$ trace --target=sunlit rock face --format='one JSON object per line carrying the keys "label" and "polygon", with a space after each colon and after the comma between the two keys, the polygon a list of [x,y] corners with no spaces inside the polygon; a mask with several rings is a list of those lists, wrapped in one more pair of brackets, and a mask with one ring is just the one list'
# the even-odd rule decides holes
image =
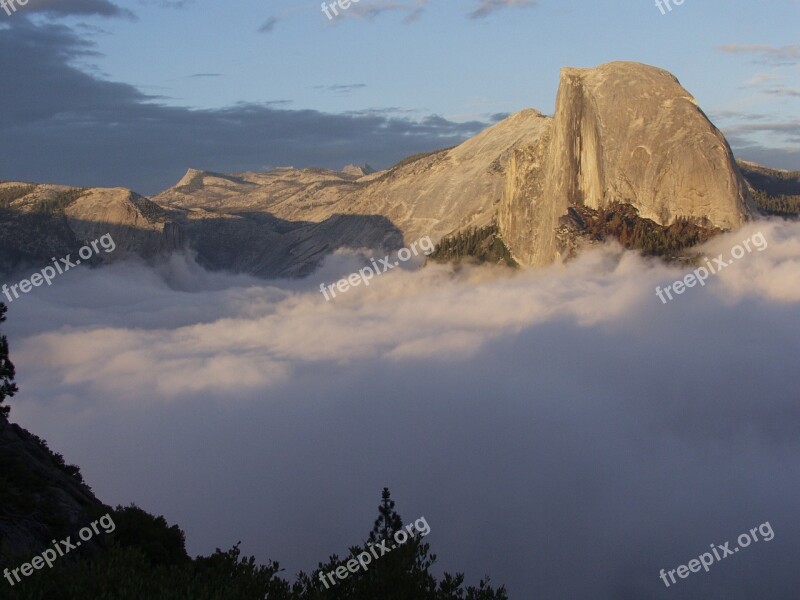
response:
{"label": "sunlit rock face", "polygon": [[752,200],[725,139],[674,76],[664,70],[638,63],[614,62],[592,69],[562,68],[555,115],[549,132],[533,144],[516,150],[511,160],[500,215],[501,232],[514,257],[523,264],[546,265],[560,255],[554,234],[559,220],[571,206],[603,207],[615,201],[632,204],[641,216],[666,226],[678,217],[687,217],[724,229],[736,229],[754,213]]}
{"label": "sunlit rock face", "polygon": [[601,208],[616,201],[632,205],[642,217],[667,226],[680,216],[719,229],[735,229],[753,213],[752,200],[726,141],[675,77],[663,70],[638,63],[615,62],[592,69],[563,68],[554,117],[529,109],[516,112],[457,146],[409,157],[385,171],[349,166],[343,170],[286,167],[231,175],[190,169],[178,183],[149,200],[123,188],[70,191],[67,187],[0,182],[0,267],[47,261],[106,233],[113,233],[118,246],[111,259],[135,255],[146,258],[189,249],[205,268],[248,273],[263,277],[299,277],[311,273],[328,254],[340,248],[394,250],[427,236],[434,242],[469,229],[498,225],[500,236],[518,264],[547,266],[577,244],[557,233],[569,207]]}

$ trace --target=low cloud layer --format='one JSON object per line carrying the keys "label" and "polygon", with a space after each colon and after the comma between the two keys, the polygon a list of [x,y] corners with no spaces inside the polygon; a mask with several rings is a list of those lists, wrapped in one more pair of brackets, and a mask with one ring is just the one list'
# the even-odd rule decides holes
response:
{"label": "low cloud layer", "polygon": [[[713,258],[760,230],[769,244],[664,306],[654,292],[685,272],[606,246],[568,265],[513,273],[492,268],[396,270],[326,303],[318,287],[356,268],[358,256],[339,253],[308,280],[268,283],[246,277],[207,273],[179,256],[155,271],[136,264],[72,271],[49,290],[39,288],[11,305],[7,326],[22,391],[14,400],[13,416],[79,465],[99,496],[109,503],[136,502],[184,526],[192,552],[209,552],[242,541],[244,551],[281,561],[291,575],[363,539],[370,529],[382,486],[391,487],[405,520],[425,515],[433,530],[428,539],[445,570],[463,570],[474,580],[486,574],[509,586],[512,598],[794,598],[800,579],[792,565],[800,550],[795,500],[800,490],[796,365],[800,327],[800,225],[762,222],[713,241],[704,252]],[[666,590],[658,575],[767,521],[776,535]]]}

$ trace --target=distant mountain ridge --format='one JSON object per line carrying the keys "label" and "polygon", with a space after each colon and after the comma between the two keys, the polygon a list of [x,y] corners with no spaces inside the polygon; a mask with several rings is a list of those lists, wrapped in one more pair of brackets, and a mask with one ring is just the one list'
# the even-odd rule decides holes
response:
{"label": "distant mountain ridge", "polygon": [[[598,210],[618,203],[629,207],[627,211],[666,228],[680,218],[712,231],[734,229],[756,215],[752,186],[745,181],[726,141],[675,77],[663,70],[638,63],[614,62],[592,69],[563,68],[555,115],[550,117],[530,108],[512,115],[455,147],[413,156],[382,172],[349,164],[344,170],[286,168],[229,175],[191,169],[173,186],[148,199],[124,189],[89,189],[55,206],[47,198],[70,190],[56,185],[24,188],[18,183],[0,183],[0,249],[10,254],[3,267],[15,261],[49,258],[56,247],[113,231],[123,242],[112,258],[133,254],[147,258],[174,251],[193,251],[199,263],[210,269],[250,273],[265,278],[308,275],[326,255],[341,247],[393,250],[427,235],[435,242],[465,232],[493,227],[519,265],[545,265],[575,252],[575,238],[562,226],[571,208]],[[13,199],[13,190],[27,192]]]}
{"label": "distant mountain ridge", "polygon": [[800,171],[791,171],[764,167],[755,163],[740,160],[738,162],[740,169],[750,185],[758,209],[767,214],[785,217],[792,217],[797,218],[800,214]]}

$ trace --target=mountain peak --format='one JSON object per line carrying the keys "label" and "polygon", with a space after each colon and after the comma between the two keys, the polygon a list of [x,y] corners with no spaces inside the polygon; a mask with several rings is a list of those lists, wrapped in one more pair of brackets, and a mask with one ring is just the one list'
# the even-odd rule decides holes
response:
{"label": "mountain peak", "polygon": [[615,202],[632,205],[642,217],[666,226],[681,216],[722,229],[736,229],[754,213],[754,206],[726,140],[698,106],[692,95],[668,71],[640,63],[614,62],[590,68],[562,68],[552,131],[537,143],[516,152],[511,167],[514,180],[507,183],[500,220],[500,230],[518,263],[546,265],[562,254],[555,236],[559,220],[571,207],[604,208]]}
{"label": "mountain peak", "polygon": [[361,177],[375,173],[375,169],[371,167],[367,162],[363,166],[359,166],[352,164],[348,164],[342,169],[342,173],[353,176]]}

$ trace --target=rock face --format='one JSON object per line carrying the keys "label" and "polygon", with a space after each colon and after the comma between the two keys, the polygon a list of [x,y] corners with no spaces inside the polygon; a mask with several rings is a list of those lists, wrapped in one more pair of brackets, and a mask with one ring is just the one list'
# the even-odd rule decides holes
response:
{"label": "rock face", "polygon": [[372,173],[370,168],[349,166],[345,170],[280,168],[269,171],[227,175],[192,169],[174,186],[148,200],[124,188],[83,190],[76,198],[68,188],[0,183],[0,268],[7,266],[3,260],[23,248],[22,258],[48,263],[51,256],[64,256],[76,243],[112,232],[119,248],[113,258],[134,254],[147,258],[189,247],[206,268],[250,273],[266,278],[308,275],[326,255],[341,247],[394,250],[428,235],[434,242],[472,227],[484,228],[496,221],[500,236],[518,264],[547,265],[574,249],[571,241],[558,234],[570,207],[597,209],[617,201],[635,208],[640,217],[667,226],[680,216],[719,229],[735,229],[754,213],[752,198],[722,134],[709,121],[690,94],[667,71],[637,63],[617,62],[590,69],[563,68],[554,118],[529,109],[516,113],[454,148],[412,156],[389,169]]}
{"label": "rock face", "polygon": [[[288,223],[322,223],[338,215],[354,218],[369,215],[386,219],[408,244],[426,235],[435,241],[461,228],[488,224],[495,217],[503,192],[507,164],[515,148],[535,142],[547,126],[548,119],[535,110],[529,109],[511,116],[456,147],[410,157],[389,169],[362,176],[323,169],[304,169],[282,168],[265,173],[246,173],[233,177],[192,170],[176,185],[151,199],[167,209],[191,209],[217,215],[225,213],[238,215],[269,214]],[[395,232],[387,230],[387,239],[397,243]],[[353,240],[353,246],[357,247],[361,240]],[[200,214],[188,215],[193,220]]]}
{"label": "rock face", "polygon": [[118,251],[120,256],[127,254],[135,254],[142,257],[149,258],[159,253],[182,249],[183,244],[180,233],[173,225],[170,218],[164,210],[140,195],[123,188],[91,189],[64,209],[68,224],[79,240],[95,240],[107,233],[111,233],[116,245],[115,255]]}
{"label": "rock face", "polygon": [[665,226],[682,216],[724,229],[738,228],[754,211],[752,200],[725,139],[701,111],[694,99],[669,72],[638,63],[614,62],[592,69],[563,68],[555,115],[549,130],[537,143],[517,150],[512,159],[500,214],[500,230],[515,259],[522,264],[547,265],[561,254],[554,234],[558,221],[572,205],[597,209],[616,201],[634,206],[641,216]]}
{"label": "rock face", "polygon": [[386,170],[368,174],[350,169],[348,173],[322,169],[279,168],[265,173],[244,173],[234,176],[191,170],[177,184],[151,199],[165,210],[184,233],[188,245],[197,253],[198,262],[211,269],[228,269],[269,277],[304,276],[314,269],[325,255],[341,247],[394,250],[428,235],[434,241],[466,227],[488,225],[495,219],[505,183],[507,166],[514,149],[535,141],[547,127],[548,119],[534,110],[525,110],[508,118],[454,148],[413,156]]}
{"label": "rock face", "polygon": [[358,166],[353,164],[349,164],[342,169],[342,173],[349,175],[354,176],[358,178],[374,173],[376,171],[368,163],[363,166]]}
{"label": "rock face", "polygon": [[91,260],[95,262],[112,261],[132,255],[148,258],[158,254],[184,249],[184,242],[171,217],[162,209],[144,197],[124,188],[104,189],[100,188],[82,189],[51,185],[41,185],[7,182],[0,184],[0,270],[9,271],[23,267],[39,267],[48,264],[53,256],[61,257],[76,252],[84,244],[95,240],[108,233],[112,234],[117,248],[110,254],[102,253]]}

